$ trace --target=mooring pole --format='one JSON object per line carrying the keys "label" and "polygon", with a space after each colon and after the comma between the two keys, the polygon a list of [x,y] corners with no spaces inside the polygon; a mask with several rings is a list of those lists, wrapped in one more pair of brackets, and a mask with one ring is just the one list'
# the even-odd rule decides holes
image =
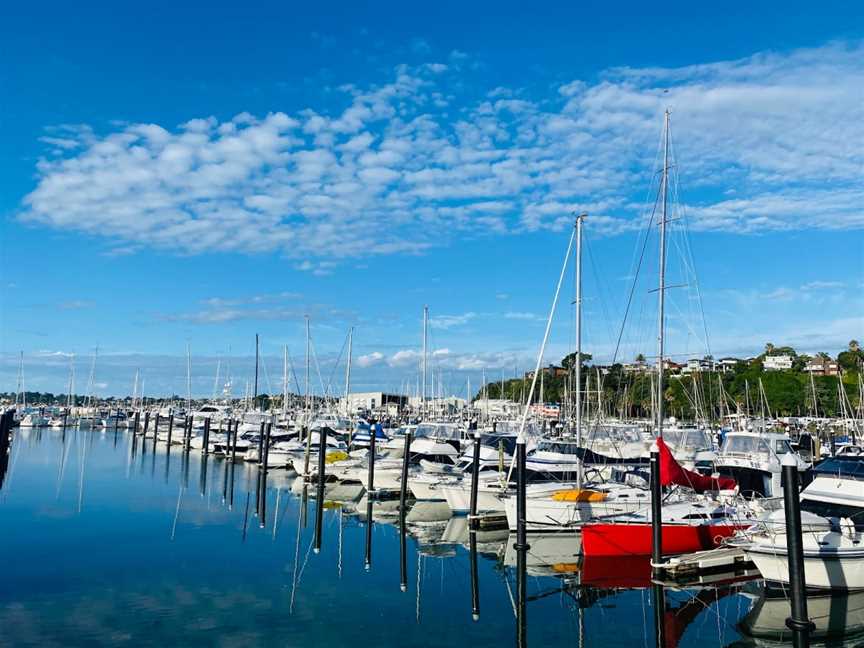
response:
{"label": "mooring pole", "polygon": [[474,434],[474,441],[472,461],[472,479],[470,497],[470,508],[468,520],[470,529],[477,529],[479,525],[478,508],[478,499],[479,477],[480,462],[481,434],[479,429],[475,429]]}
{"label": "mooring pole", "polygon": [[406,517],[408,481],[408,472],[410,457],[410,449],[412,441],[412,434],[410,431],[405,434],[402,469],[401,475],[399,512],[400,516],[400,589],[403,593],[407,591],[407,564]]}
{"label": "mooring pole", "polygon": [[157,412],[155,416],[154,426],[154,430],[153,451],[155,457],[157,439],[158,441],[158,435],[160,419],[160,414]]}
{"label": "mooring pole", "polygon": [[650,452],[650,474],[652,529],[652,557],[651,561],[653,569],[659,569],[663,563],[662,536],[662,491],[660,470],[659,447],[656,442],[652,446]]}
{"label": "mooring pole", "polygon": [[782,471],[788,559],[790,590],[791,615],[786,621],[786,625],[793,633],[793,645],[797,648],[805,648],[810,645],[809,636],[814,627],[808,616],[802,536],[802,529],[799,490],[799,478],[797,464],[793,453],[786,453],[782,461]]}
{"label": "mooring pole", "polygon": [[369,455],[367,481],[367,497],[370,501],[375,496],[374,481],[375,453],[376,455],[376,425],[372,424],[370,427],[370,436]]}
{"label": "mooring pole", "polygon": [[259,514],[259,524],[262,529],[266,524],[266,506],[267,488],[268,466],[270,440],[272,424],[266,423],[265,432],[262,461],[260,465],[259,474],[260,485],[259,494],[260,499]]}
{"label": "mooring pole", "polygon": [[132,430],[134,435],[138,433],[138,429],[140,420],[140,411],[136,410],[134,414]]}
{"label": "mooring pole", "polygon": [[191,445],[191,440],[193,424],[193,417],[188,415],[187,416],[185,421],[184,434],[184,450],[187,455],[190,451]]}
{"label": "mooring pole", "polygon": [[518,472],[517,479],[517,535],[514,547],[517,552],[517,644],[520,648],[526,646],[527,636],[526,604],[527,590],[527,551],[530,547],[527,542],[526,515],[526,447],[524,438],[518,438],[516,447]]}
{"label": "mooring pole", "polygon": [[146,438],[147,433],[149,428],[149,423],[150,415],[149,411],[146,411],[144,415],[144,425],[142,434],[142,438]]}
{"label": "mooring pole", "polygon": [[264,449],[263,445],[264,443],[265,427],[265,423],[263,420],[260,425],[259,435],[258,442],[258,461],[260,466],[263,461],[263,455]]}
{"label": "mooring pole", "polygon": [[322,539],[323,517],[324,488],[326,476],[325,473],[326,467],[326,451],[327,427],[321,427],[319,431],[319,444],[318,467],[316,490],[316,517],[315,532],[313,550],[316,554],[320,552]]}
{"label": "mooring pole", "polygon": [[207,455],[209,452],[209,441],[210,427],[211,421],[209,417],[204,419],[203,443],[201,451],[202,455]]}
{"label": "mooring pole", "polygon": [[172,443],[172,438],[174,418],[174,413],[170,413],[168,419],[167,444],[167,450],[170,454],[170,447]]}

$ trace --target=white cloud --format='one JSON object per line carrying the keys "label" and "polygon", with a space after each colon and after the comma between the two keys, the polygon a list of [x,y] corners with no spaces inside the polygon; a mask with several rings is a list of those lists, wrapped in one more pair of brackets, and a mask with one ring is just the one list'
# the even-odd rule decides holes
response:
{"label": "white cloud", "polygon": [[373,352],[368,354],[362,355],[357,358],[356,362],[359,367],[364,368],[380,365],[385,359],[384,354],[377,352]]}
{"label": "white cloud", "polygon": [[[246,112],[222,122],[212,117],[195,118],[176,128],[157,124],[128,124],[98,136],[88,125],[56,126],[45,139],[50,155],[37,164],[38,185],[24,200],[19,217],[26,222],[105,238],[116,251],[153,247],[186,254],[209,252],[280,253],[296,261],[296,268],[323,275],[333,270],[324,259],[421,252],[467,232],[485,235],[541,229],[561,230],[572,224],[572,211],[588,210],[595,234],[614,234],[639,226],[646,186],[652,177],[663,108],[672,107],[673,143],[681,184],[697,201],[679,195],[695,229],[742,233],[797,229],[847,229],[864,227],[864,189],[860,186],[864,135],[864,48],[859,41],[678,68],[620,68],[606,71],[598,82],[571,80],[546,97],[529,98],[516,89],[495,88],[477,97],[466,96],[460,73],[464,55],[453,51],[447,65],[397,66],[389,83],[369,88],[342,86],[349,105],[338,115],[311,109],[292,115],[276,112],[259,118]],[[429,47],[418,39],[414,49]]]}
{"label": "white cloud", "polygon": [[477,317],[477,313],[472,312],[468,312],[457,315],[440,315],[430,318],[429,323],[432,328],[439,329],[449,329],[455,327],[462,326],[466,324]]}

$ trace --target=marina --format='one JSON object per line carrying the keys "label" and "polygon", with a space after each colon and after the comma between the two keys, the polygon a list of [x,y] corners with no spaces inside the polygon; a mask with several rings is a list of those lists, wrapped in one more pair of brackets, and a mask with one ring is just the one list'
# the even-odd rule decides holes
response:
{"label": "marina", "polygon": [[0,648],[119,646],[517,648],[755,648],[864,647],[864,103],[864,4],[846,0],[728,5],[689,3],[349,3],[231,2],[67,3],[11,4],[0,25],[4,49],[0,226]]}
{"label": "marina", "polygon": [[[406,513],[406,591],[400,591],[400,536],[397,506],[326,488],[320,552],[312,552],[315,530],[315,489],[290,472],[268,471],[261,506],[256,505],[258,468],[244,462],[233,465],[226,499],[226,460],[159,444],[140,453],[129,430],[38,430],[17,434],[0,498],[7,556],[0,605],[5,641],[20,645],[61,645],[71,632],[82,643],[270,644],[280,642],[349,645],[364,637],[382,645],[450,645],[458,641],[511,646],[517,635],[514,539],[507,530],[470,531],[467,519],[436,503],[412,502]],[[784,635],[782,603],[747,571],[720,581],[663,588],[664,608],[659,610],[648,562],[625,566],[582,562],[572,534],[530,536],[525,607],[527,641],[534,646],[565,638],[576,645],[656,645],[656,613],[663,619],[664,645],[777,645]],[[853,645],[864,624],[864,608],[856,603],[855,594],[820,595],[812,613],[819,637],[833,639],[828,645]]]}

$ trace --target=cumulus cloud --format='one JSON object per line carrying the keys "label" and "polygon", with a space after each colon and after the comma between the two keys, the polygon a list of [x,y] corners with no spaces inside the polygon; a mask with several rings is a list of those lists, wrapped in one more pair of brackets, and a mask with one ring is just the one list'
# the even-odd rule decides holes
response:
{"label": "cumulus cloud", "polygon": [[570,80],[545,96],[529,98],[515,90],[498,87],[474,97],[464,95],[460,52],[452,52],[447,63],[397,67],[388,83],[370,88],[342,86],[348,107],[334,115],[313,107],[293,115],[277,112],[262,116],[244,113],[224,122],[204,115],[178,126],[136,123],[98,134],[86,124],[52,128],[44,141],[49,150],[37,166],[38,186],[24,199],[19,218],[26,222],[106,238],[116,251],[152,247],[184,254],[210,252],[279,253],[296,260],[296,268],[323,275],[332,271],[332,258],[422,252],[467,232],[487,235],[569,227],[573,211],[589,211],[594,232],[612,234],[639,227],[645,191],[654,173],[663,108],[672,108],[673,139],[683,203],[695,229],[742,233],[805,228],[844,229],[864,227],[862,170],[864,131],[864,48],[860,42],[844,42],[785,53],[763,53],[737,60],[673,68],[618,68],[606,71],[598,81]]}
{"label": "cumulus cloud", "polygon": [[383,363],[385,359],[384,353],[378,352],[373,352],[368,354],[362,355],[357,358],[356,362],[359,367],[364,368],[375,366]]}

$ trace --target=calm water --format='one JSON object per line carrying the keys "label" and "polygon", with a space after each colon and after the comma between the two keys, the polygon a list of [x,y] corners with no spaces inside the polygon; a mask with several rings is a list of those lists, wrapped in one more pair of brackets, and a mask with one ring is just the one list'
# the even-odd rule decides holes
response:
{"label": "calm water", "polygon": [[[407,592],[400,591],[400,541],[396,503],[377,503],[373,512],[371,566],[366,570],[366,502],[354,488],[327,487],[321,553],[312,551],[316,510],[314,497],[307,498],[305,521],[301,483],[279,471],[269,471],[264,511],[256,511],[257,468],[238,462],[231,473],[228,462],[192,451],[187,460],[176,445],[168,457],[163,446],[134,444],[128,431],[18,431],[0,494],[0,645],[150,645],[505,646],[517,643],[514,552],[505,532],[482,532],[478,538],[479,621],[472,621],[469,537],[464,517],[450,519],[442,505],[418,503],[408,512]],[[662,597],[665,646],[776,645],[767,638],[779,639],[789,603],[767,598],[760,582],[658,592],[646,586],[643,565],[580,565],[572,537],[532,537],[528,559],[527,638],[528,645],[656,646],[655,605]],[[814,612],[849,634],[864,621],[860,598],[829,599]],[[752,626],[764,639],[750,638],[744,628]],[[852,637],[828,645],[858,645]]]}

